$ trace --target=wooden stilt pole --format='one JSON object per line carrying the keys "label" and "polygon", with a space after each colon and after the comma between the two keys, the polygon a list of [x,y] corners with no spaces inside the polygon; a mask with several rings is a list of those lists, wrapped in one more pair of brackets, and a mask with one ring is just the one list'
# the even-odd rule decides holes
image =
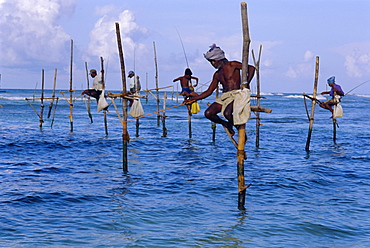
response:
{"label": "wooden stilt pole", "polygon": [[[246,190],[244,174],[245,147],[246,137],[245,128],[245,124],[239,125],[238,134],[238,140],[237,163],[238,188],[238,210],[245,210],[245,204]],[[248,60],[250,40],[249,31],[247,11],[247,5],[245,2],[241,2],[242,29],[243,27],[243,49],[242,72],[242,82],[246,82],[248,74]]]}
{"label": "wooden stilt pole", "polygon": [[49,106],[49,109],[47,118],[50,118],[52,109],[53,107],[54,100],[55,98],[56,82],[57,72],[57,68],[55,68],[54,77],[54,81],[52,95],[52,99]]}
{"label": "wooden stilt pole", "polygon": [[70,121],[70,131],[73,132],[73,98],[73,93],[72,80],[73,62],[73,41],[71,38],[71,48],[70,65],[70,91],[69,89],[70,94],[70,98],[69,102],[70,106],[70,117],[69,115]]}
{"label": "wooden stilt pole", "polygon": [[188,111],[188,125],[189,139],[193,138],[192,137],[192,125],[191,120],[192,116],[190,111]]}
{"label": "wooden stilt pole", "polygon": [[[100,57],[101,62],[101,66],[102,80],[103,88],[105,91],[105,86],[106,86],[105,82],[104,73],[104,62],[103,57]],[[107,109],[104,109],[103,112],[104,118],[104,122],[105,132],[106,136],[108,136],[108,132],[107,117]]]}
{"label": "wooden stilt pole", "polygon": [[336,136],[337,122],[335,118],[333,118],[333,141],[335,145],[336,143]]}
{"label": "wooden stilt pole", "polygon": [[146,98],[146,103],[148,103],[148,94],[149,96],[148,87],[148,73],[146,73],[146,92],[145,90]]}
{"label": "wooden stilt pole", "polygon": [[307,138],[305,150],[308,152],[309,152],[310,143],[312,132],[314,120],[314,113],[316,102],[317,88],[318,84],[319,66],[319,58],[317,55],[316,59],[315,76],[315,77],[313,93],[312,107],[311,110],[309,127],[308,136]]}
{"label": "wooden stilt pole", "polygon": [[[91,112],[91,100],[90,96],[87,96],[87,107],[88,115],[90,119],[90,122],[93,123],[93,120]],[[86,75],[87,83],[87,89],[90,89],[89,82],[89,76],[88,65],[86,61],[85,64]]]}
{"label": "wooden stilt pole", "polygon": [[[212,122],[211,121],[212,125],[211,123],[212,133],[212,141],[215,142],[216,136],[216,123]],[[219,85],[217,85],[216,92],[216,99],[220,98],[219,97]],[[207,106],[210,106],[210,103],[208,103]],[[228,131],[227,134],[229,134]]]}
{"label": "wooden stilt pole", "polygon": [[[127,129],[127,99],[123,98],[122,106],[123,110],[123,125],[122,123],[123,129],[122,135],[123,147],[123,170],[124,172],[128,172],[128,166],[127,151],[129,139],[129,135]],[[125,93],[127,92],[126,87],[125,65],[124,61],[122,45],[120,32],[119,23],[115,23],[116,29],[116,33],[118,46],[120,61],[121,66],[122,86],[123,92]]]}
{"label": "wooden stilt pole", "polygon": [[[156,88],[157,104],[157,111],[160,111],[159,110],[159,105],[160,101],[159,97],[159,93],[158,76],[158,68],[156,54],[156,49],[155,42],[153,42],[154,52],[155,69],[156,71],[155,79],[156,83]],[[158,112],[157,117],[157,125],[159,128],[160,124],[160,116],[159,112]]]}
{"label": "wooden stilt pole", "polygon": [[56,98],[56,103],[54,107],[54,110],[52,115],[51,128],[53,127],[54,119],[57,106],[59,98]]}
{"label": "wooden stilt pole", "polygon": [[139,119],[136,119],[136,124],[135,122],[136,130],[136,137],[139,137],[139,128],[140,124]]}
{"label": "wooden stilt pole", "polygon": [[40,98],[41,102],[41,107],[39,119],[40,119],[40,126],[39,124],[40,130],[42,130],[42,126],[44,121],[43,119],[44,105],[44,86],[45,82],[44,77],[44,69],[42,69],[42,84],[41,99]]}
{"label": "wooden stilt pole", "polygon": [[162,115],[162,121],[163,133],[163,137],[167,137],[167,133],[166,122],[165,123],[166,117],[166,112],[165,114],[167,95],[165,91],[164,93],[164,97],[163,110],[164,108]]}
{"label": "wooden stilt pole", "polygon": [[[258,60],[256,60],[254,55],[254,51],[252,49],[252,55],[254,62],[255,68],[256,68],[257,94],[256,93],[257,101],[257,107],[260,107],[261,94],[260,85],[260,69],[259,71],[260,60],[262,48],[262,45],[260,45]],[[260,122],[261,122],[260,117],[260,113],[258,112],[256,112],[256,145],[257,149],[259,146],[259,142],[260,126],[261,125]]]}

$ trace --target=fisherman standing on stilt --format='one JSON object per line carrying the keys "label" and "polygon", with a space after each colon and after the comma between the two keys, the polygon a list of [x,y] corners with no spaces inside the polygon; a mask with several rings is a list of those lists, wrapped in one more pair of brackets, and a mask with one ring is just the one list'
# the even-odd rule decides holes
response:
{"label": "fisherman standing on stilt", "polygon": [[[223,92],[220,98],[210,105],[205,112],[205,117],[216,123],[222,124],[232,137],[235,133],[232,127],[247,123],[250,116],[250,84],[255,72],[255,67],[248,65],[247,82],[243,82],[247,87],[241,90],[241,79],[240,72],[242,68],[242,63],[235,61],[228,61],[223,50],[213,44],[204,56],[212,65],[212,66],[218,70],[214,73],[213,78],[207,90],[199,95],[184,101],[185,104],[190,104],[195,101],[203,99],[211,95],[217,87],[219,82],[222,84]],[[216,114],[222,112],[223,115],[228,121],[223,120]]]}
{"label": "fisherman standing on stilt", "polygon": [[321,95],[328,94],[332,97],[332,98],[324,102],[320,103],[320,107],[327,109],[332,113],[332,116],[329,118],[335,118],[335,114],[333,109],[332,106],[336,106],[340,101],[341,97],[342,97],[345,95],[340,85],[336,84],[335,83],[335,77],[333,76],[328,79],[327,80],[328,85],[332,88],[331,89],[330,91],[321,92]]}

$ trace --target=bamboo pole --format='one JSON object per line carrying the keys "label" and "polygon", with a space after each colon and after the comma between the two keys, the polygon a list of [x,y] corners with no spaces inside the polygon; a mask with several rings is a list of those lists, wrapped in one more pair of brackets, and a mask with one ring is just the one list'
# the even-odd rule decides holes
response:
{"label": "bamboo pole", "polygon": [[167,130],[165,121],[166,119],[166,107],[167,95],[165,91],[164,93],[163,109],[162,120],[163,137],[167,137]]}
{"label": "bamboo pole", "polygon": [[44,86],[45,82],[44,77],[44,69],[42,69],[42,84],[41,99],[40,98],[41,102],[41,107],[39,119],[40,121],[40,126],[39,124],[40,130],[42,130],[42,126],[44,121],[43,120],[44,104]]}
{"label": "bamboo pole", "polygon": [[309,152],[310,143],[312,132],[314,120],[314,113],[316,102],[317,88],[318,84],[319,66],[319,58],[320,57],[316,56],[316,62],[315,73],[315,77],[313,93],[312,107],[311,110],[309,127],[308,136],[307,138],[305,150],[308,152]]}
{"label": "bamboo pole", "polygon": [[[241,124],[238,130],[238,140],[237,163],[238,188],[238,210],[245,210],[245,202],[246,190],[244,174],[245,147],[246,137],[245,128],[245,124]],[[249,31],[247,11],[247,5],[245,2],[241,2],[242,29],[243,27],[243,49],[242,72],[242,82],[247,82],[248,64],[248,60],[250,40]]]}
{"label": "bamboo pole", "polygon": [[[122,123],[123,129],[122,133],[123,153],[123,170],[124,172],[128,172],[128,166],[127,151],[129,139],[129,135],[127,129],[127,99],[123,98],[122,102],[123,114]],[[124,61],[122,45],[120,31],[119,23],[115,23],[116,28],[116,32],[118,47],[120,61],[121,67],[122,85],[122,89],[125,94],[127,90],[126,87],[125,65]]]}
{"label": "bamboo pole", "polygon": [[[91,100],[90,96],[87,96],[87,107],[88,115],[90,119],[90,123],[93,123],[93,120],[91,112]],[[87,81],[87,89],[90,89],[89,82],[89,78],[88,65],[86,61],[85,64],[86,77]]]}
{"label": "bamboo pole", "polygon": [[57,72],[57,68],[55,68],[54,75],[54,81],[52,95],[52,99],[49,106],[49,109],[47,118],[50,118],[52,109],[53,107],[54,99],[55,99],[56,83]]}
{"label": "bamboo pole", "polygon": [[[260,72],[259,68],[262,48],[262,45],[260,45],[259,50],[258,60],[255,59],[254,51],[252,49],[252,55],[254,62],[255,68],[256,68],[257,94],[256,93],[257,101],[257,107],[260,107],[261,96],[260,95],[261,91],[260,90]],[[256,112],[256,145],[257,149],[259,146],[259,142],[260,126],[261,125],[260,122],[261,122],[260,117],[260,113],[258,112]]]}
{"label": "bamboo pole", "polygon": [[73,94],[72,79],[73,61],[73,41],[71,38],[71,47],[70,64],[70,91],[69,89],[70,94],[70,98],[69,102],[70,106],[70,117],[69,115],[70,121],[70,131],[73,132],[73,100],[72,102]]}
{"label": "bamboo pole", "polygon": [[[156,71],[155,77],[156,85],[157,104],[157,111],[159,111],[159,105],[160,101],[159,97],[159,93],[158,88],[159,90],[158,81],[158,68],[156,54],[156,49],[155,42],[153,42],[154,52],[155,69]],[[160,124],[160,115],[158,112],[157,119],[157,125],[159,128]]]}
{"label": "bamboo pole", "polygon": [[[104,71],[104,62],[103,57],[100,57],[101,63],[101,68],[102,78],[103,90],[105,90],[105,86]],[[103,111],[104,118],[104,122],[105,132],[106,136],[108,136],[108,132],[107,115],[107,111],[106,107]],[[103,95],[103,92],[102,93]]]}

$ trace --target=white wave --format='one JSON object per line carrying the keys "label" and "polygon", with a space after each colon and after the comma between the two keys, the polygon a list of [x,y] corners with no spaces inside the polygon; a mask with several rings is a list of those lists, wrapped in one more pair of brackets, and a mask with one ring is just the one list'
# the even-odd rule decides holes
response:
{"label": "white wave", "polygon": [[[361,97],[365,97],[370,98],[370,95],[360,94],[352,94],[355,96]],[[351,94],[350,93],[350,95],[351,95]]]}
{"label": "white wave", "polygon": [[270,93],[261,92],[260,95],[269,96],[275,95],[276,94]]}
{"label": "white wave", "polygon": [[303,98],[303,95],[288,95],[286,96],[282,96],[285,98]]}
{"label": "white wave", "polygon": [[[284,98],[302,98],[305,96],[301,95],[286,95],[288,96],[284,96]],[[321,95],[317,95],[316,98],[317,99],[322,100],[326,100],[327,98]],[[308,95],[312,97],[314,96],[310,95]]]}

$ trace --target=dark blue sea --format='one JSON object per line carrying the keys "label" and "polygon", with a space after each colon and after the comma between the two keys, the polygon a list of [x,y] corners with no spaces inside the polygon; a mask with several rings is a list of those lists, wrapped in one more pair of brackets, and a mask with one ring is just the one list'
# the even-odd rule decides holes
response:
{"label": "dark blue sea", "polygon": [[[337,140],[333,142],[333,127],[329,112],[317,107],[315,111],[313,129],[309,152],[305,151],[309,122],[301,92],[295,94],[265,93],[261,106],[273,109],[272,113],[261,113],[260,146],[256,148],[255,113],[246,125],[248,140],[246,145],[245,182],[252,185],[247,189],[245,212],[237,209],[237,163],[236,150],[221,127],[217,125],[215,141],[213,141],[211,123],[202,115],[209,102],[213,102],[215,95],[200,102],[201,112],[192,116],[192,137],[189,139],[187,110],[183,105],[165,111],[167,134],[164,138],[162,122],[158,126],[156,113],[140,119],[139,134],[137,138],[135,121],[128,122],[130,141],[128,145],[128,173],[122,171],[122,128],[113,105],[107,114],[108,136],[105,132],[103,113],[96,110],[96,102],[91,101],[92,124],[86,111],[87,101],[82,98],[75,98],[73,110],[73,132],[70,131],[69,105],[60,93],[52,127],[52,117],[47,118],[50,100],[45,100],[44,123],[41,131],[36,113],[40,111],[40,100],[30,100],[32,108],[24,98],[40,97],[40,90],[11,90],[0,94],[0,247],[370,247],[370,136],[369,123],[370,95],[346,95],[342,101],[344,116],[338,119]],[[146,115],[157,111],[156,99],[150,94],[148,100],[141,100]],[[167,92],[166,108],[182,103],[172,92]],[[163,109],[164,97],[160,92],[160,108]],[[44,97],[51,97],[51,91],[47,90]],[[121,102],[117,100],[118,108],[122,111]],[[312,102],[307,102],[310,113]]]}

